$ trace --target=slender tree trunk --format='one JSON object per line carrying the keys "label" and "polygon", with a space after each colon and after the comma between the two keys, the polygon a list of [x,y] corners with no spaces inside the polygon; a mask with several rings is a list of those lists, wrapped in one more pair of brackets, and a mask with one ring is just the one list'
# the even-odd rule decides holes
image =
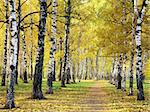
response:
{"label": "slender tree trunk", "polygon": [[85,80],[87,80],[88,76],[88,58],[86,56],[86,69],[85,76]]}
{"label": "slender tree trunk", "polygon": [[38,51],[36,62],[34,76],[33,85],[32,94],[32,98],[35,99],[43,99],[44,97],[42,91],[42,73],[43,69],[44,53],[44,41],[46,28],[46,24],[47,10],[47,1],[45,0],[40,0],[40,18],[39,27],[38,42],[38,49],[37,53]]}
{"label": "slender tree trunk", "polygon": [[[60,67],[59,78],[58,76],[59,80],[60,81],[61,81],[62,73],[62,67],[63,65],[62,60],[63,62],[62,57],[60,57]],[[62,52],[62,44],[63,42],[61,36],[60,38],[60,52]]]}
{"label": "slender tree trunk", "polygon": [[[31,69],[30,73],[31,71],[30,76],[31,81],[33,77],[33,50],[32,52],[33,48],[33,32],[32,34],[33,28],[33,19],[31,14],[31,16],[30,23],[31,21],[30,26],[30,33],[31,43],[30,56],[30,71]],[[30,11],[32,14],[32,5],[30,1]]]}
{"label": "slender tree trunk", "polygon": [[90,60],[90,74],[89,78],[92,79],[93,77],[93,61],[91,57]]}
{"label": "slender tree trunk", "polygon": [[1,85],[4,86],[5,86],[6,79],[6,75],[7,71],[6,73],[7,69],[7,53],[8,55],[7,50],[8,37],[9,35],[8,36],[9,30],[8,31],[9,27],[9,22],[8,9],[8,0],[5,0],[5,8],[6,14],[5,12],[6,19],[6,23],[5,34],[4,47],[4,63],[3,61],[4,65],[3,66],[2,79]]}
{"label": "slender tree trunk", "polygon": [[[67,55],[67,67],[66,76],[67,74],[66,80],[66,84],[70,84],[71,75],[70,70],[70,65],[71,67],[70,62],[70,54],[69,50],[70,52],[69,46],[69,42],[68,43],[68,47],[66,48],[68,48],[67,52],[68,50]],[[69,41],[69,39],[67,40]]]}
{"label": "slender tree trunk", "polygon": [[52,36],[50,38],[51,45],[50,50],[50,57],[49,62],[48,75],[47,84],[48,88],[47,90],[47,94],[52,94],[53,92],[52,85],[53,87],[53,80],[56,80],[54,79],[55,75],[55,58],[56,44],[56,30],[57,32],[56,25],[57,17],[56,19],[57,14],[56,16],[57,12],[57,0],[53,0],[52,3],[52,8],[53,6],[52,11],[52,28],[51,33],[52,31]]}
{"label": "slender tree trunk", "polygon": [[127,71],[126,67],[127,69],[126,65],[127,57],[126,56],[126,52],[124,55],[124,62],[123,67],[124,65],[123,74],[122,86],[122,90],[125,91],[126,91],[126,77]]}
{"label": "slender tree trunk", "polygon": [[76,73],[77,77],[77,78],[79,81],[80,83],[80,74],[79,76],[80,70],[80,64],[78,59],[77,66],[77,75]]}
{"label": "slender tree trunk", "polygon": [[23,57],[23,51],[20,51],[20,56],[21,54],[20,60],[18,60],[20,65],[20,74],[19,72],[20,76],[19,74],[20,78],[21,79],[23,80],[23,68],[24,64],[22,60],[24,60]]}
{"label": "slender tree trunk", "polygon": [[[19,50],[20,40],[20,36],[21,22],[21,0],[18,0],[18,20],[17,31],[18,29],[17,36],[18,42],[17,49],[17,53],[18,51],[17,56],[17,60],[19,59]],[[16,78],[15,83],[18,84],[18,61],[17,61],[16,66]]]}
{"label": "slender tree trunk", "polygon": [[66,84],[70,84],[71,75],[70,74],[70,67],[68,67],[67,70],[67,77]]}
{"label": "slender tree trunk", "polygon": [[10,25],[11,38],[11,45],[10,43],[11,47],[10,60],[10,70],[11,72],[8,86],[6,98],[6,103],[5,108],[9,108],[10,109],[15,107],[14,96],[14,92],[15,80],[15,76],[16,64],[18,60],[17,59],[17,46],[18,42],[17,35],[17,28],[16,15],[16,11],[15,13],[16,7],[15,0],[9,0],[10,6],[10,20],[11,26]]}
{"label": "slender tree trunk", "polygon": [[99,67],[99,56],[98,58],[99,52],[99,48],[96,55],[96,68],[95,79],[98,80]]}
{"label": "slender tree trunk", "polygon": [[121,52],[120,57],[120,59],[118,64],[118,68],[117,81],[117,89],[121,89],[121,84],[122,78],[121,73],[122,75],[122,66],[123,56],[122,58],[123,54]]}
{"label": "slender tree trunk", "polygon": [[[66,48],[68,48],[67,52],[68,50],[67,55],[67,69],[66,73],[67,77],[66,82],[68,84],[70,84],[71,75],[70,70],[70,54],[69,50],[70,52],[69,46],[69,42],[68,43],[68,47]],[[67,40],[69,41],[69,39]]]}
{"label": "slender tree trunk", "polygon": [[132,96],[133,94],[133,72],[134,62],[134,58],[135,44],[135,20],[134,7],[134,0],[132,0],[132,44],[131,53],[130,66],[129,80],[129,95]]}
{"label": "slender tree trunk", "polygon": [[80,82],[81,82],[83,75],[83,59],[80,63],[80,69],[81,67],[79,75]]}
{"label": "slender tree trunk", "polygon": [[77,83],[75,81],[75,64],[72,64],[72,77],[73,83]]}
{"label": "slender tree trunk", "polygon": [[54,70],[53,81],[56,81],[56,61],[54,61]]}
{"label": "slender tree trunk", "polygon": [[[123,27],[124,41],[124,46],[126,49],[127,45],[127,40],[126,42],[127,32],[126,26],[127,22],[127,18],[126,5],[127,1],[125,0],[123,0],[122,4],[123,2],[123,19],[122,24],[123,22]],[[122,79],[123,77],[122,84],[122,90],[125,91],[126,91],[126,65],[127,55],[126,50],[123,54],[123,58],[122,69]]]}
{"label": "slender tree trunk", "polygon": [[[118,57],[116,57],[115,61],[115,65],[113,75],[113,83],[117,88],[117,80],[118,68]],[[117,55],[116,54],[116,56],[117,56]]]}
{"label": "slender tree trunk", "polygon": [[68,1],[65,0],[65,14],[66,12],[65,21],[65,36],[64,47],[65,45],[64,52],[64,58],[63,71],[61,81],[61,87],[65,87],[65,81],[66,77],[65,79],[66,75],[65,76],[66,73],[67,60],[68,50],[68,44],[69,46],[68,42],[70,30],[70,21],[71,17],[70,19],[71,9],[71,0],[66,0]]}
{"label": "slender tree trunk", "polygon": [[25,34],[24,29],[22,29],[22,36],[23,50],[23,68],[24,66],[23,71],[23,79],[24,83],[28,83],[27,76],[27,65],[26,52],[26,47]]}
{"label": "slender tree trunk", "polygon": [[104,79],[105,75],[105,70],[106,62],[106,58],[104,57],[103,65],[102,66],[101,71],[102,79]]}
{"label": "slender tree trunk", "polygon": [[113,73],[114,75],[115,63],[115,58],[113,58],[111,70],[110,77],[109,79],[111,84],[113,84],[114,78]]}
{"label": "slender tree trunk", "polygon": [[[145,14],[145,11],[148,5],[149,1],[150,0],[144,0],[142,6],[142,8],[140,12],[137,12],[138,6],[134,6],[136,7],[134,8],[136,11],[138,15],[137,20],[136,33],[135,37],[136,43],[137,59],[136,66],[136,71],[137,87],[137,100],[143,100],[145,99],[144,95],[143,82],[144,77],[143,76],[143,71],[142,67],[143,69],[142,56],[142,46],[141,42],[142,30],[142,26],[143,18]],[[136,5],[138,4],[136,3],[135,3]]]}

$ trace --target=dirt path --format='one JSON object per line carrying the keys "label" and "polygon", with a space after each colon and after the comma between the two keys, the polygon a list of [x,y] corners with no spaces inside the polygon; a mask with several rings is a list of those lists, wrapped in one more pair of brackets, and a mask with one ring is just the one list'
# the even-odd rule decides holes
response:
{"label": "dirt path", "polygon": [[89,90],[85,96],[86,96],[82,103],[82,105],[85,105],[83,106],[82,107],[82,112],[100,112],[104,111],[105,107],[103,106],[106,106],[107,102],[104,100],[106,100],[108,96],[106,92],[100,87],[100,82],[98,81],[95,85],[89,88]]}

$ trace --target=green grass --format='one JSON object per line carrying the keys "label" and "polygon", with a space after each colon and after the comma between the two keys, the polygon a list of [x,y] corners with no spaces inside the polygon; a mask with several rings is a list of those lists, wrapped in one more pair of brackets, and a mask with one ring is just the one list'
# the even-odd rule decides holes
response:
{"label": "green grass", "polygon": [[[74,108],[74,110],[79,110],[80,106],[75,107],[75,108],[69,104],[73,104],[79,102],[82,96],[83,95],[89,90],[87,89],[96,83],[97,82],[91,81],[84,81],[79,83],[73,84],[66,84],[66,86],[65,88],[61,88],[60,86],[60,82],[54,82],[53,86],[54,94],[51,95],[45,94],[47,85],[46,84],[46,80],[44,79],[43,81],[42,88],[44,95],[46,98],[46,100],[36,100],[28,99],[31,97],[32,89],[32,81],[26,84],[19,80],[19,84],[17,85],[15,85],[15,101],[17,108],[11,110],[16,111],[25,111],[23,112],[37,111],[46,110],[44,111],[53,110],[52,112],[59,111],[61,112],[69,110],[70,108]],[[6,91],[6,87],[1,87],[0,85],[0,108],[3,108],[5,103]],[[1,110],[0,111],[8,111],[3,109]]]}
{"label": "green grass", "polygon": [[[127,88],[127,91],[123,92],[122,90],[117,90],[115,86],[110,84],[106,81],[102,81],[103,85],[100,85],[102,89],[103,92],[104,90],[107,94],[107,98],[103,99],[101,99],[105,102],[102,106],[104,105],[106,108],[102,111],[105,112],[150,112],[150,90],[149,86],[150,87],[149,83],[145,83],[144,85],[145,95],[145,101],[137,101],[137,96],[136,96],[137,94],[136,85],[134,82],[134,95],[132,96],[128,96],[129,91],[128,87]],[[128,85],[128,81],[127,83],[127,87],[129,84]]]}
{"label": "green grass", "polygon": [[[136,84],[134,81],[134,96],[128,96],[128,86],[129,84],[127,80],[127,91],[125,92],[120,91],[122,90],[117,90],[114,85],[109,84],[108,81],[100,80],[102,81],[81,81],[80,83],[72,84],[67,84],[65,88],[61,88],[60,86],[60,82],[54,82],[54,88],[53,86],[54,94],[50,95],[45,94],[47,85],[46,84],[46,79],[43,80],[42,88],[44,95],[46,98],[46,100],[36,100],[29,99],[27,98],[31,97],[32,90],[32,81],[29,81],[29,83],[25,84],[20,80],[19,79],[19,84],[15,86],[15,101],[17,108],[11,110],[9,111],[21,112],[19,111],[28,112],[32,112],[30,111],[37,112],[44,112],[42,111],[49,112],[71,112],[69,111],[76,112],[150,112],[149,103],[150,105],[150,81],[145,79],[144,83],[145,97],[145,101],[137,101],[136,98],[136,92],[137,94],[136,88]],[[0,108],[3,108],[5,103],[6,87],[1,87],[0,85]],[[97,85],[93,92],[94,93],[91,93],[90,88],[94,86],[95,85]],[[9,110],[0,109],[0,112],[6,112]],[[92,102],[93,100],[97,100],[97,102]]]}
{"label": "green grass", "polygon": [[[25,90],[25,92],[33,90],[32,89],[32,81],[29,81],[29,83],[23,83],[22,79],[21,81],[20,79],[18,85],[15,85],[15,91],[20,92],[24,92]],[[82,88],[91,86],[93,83],[93,81],[87,81],[89,82],[83,81],[85,82],[80,81],[82,82],[78,83],[72,84],[74,83],[70,84],[66,84],[66,88],[72,88],[70,89],[74,90]],[[54,82],[53,85],[53,90],[56,91],[60,89],[61,89],[60,82]],[[46,91],[47,86],[46,79],[43,79],[42,84],[42,90],[45,91]],[[1,85],[0,88],[0,92],[4,93],[2,92],[6,91],[7,85],[3,87]]]}

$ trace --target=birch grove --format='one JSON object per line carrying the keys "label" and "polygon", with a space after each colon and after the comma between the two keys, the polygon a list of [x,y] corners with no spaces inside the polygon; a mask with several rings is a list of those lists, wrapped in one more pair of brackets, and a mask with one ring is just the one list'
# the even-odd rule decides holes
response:
{"label": "birch grove", "polygon": [[[0,78],[1,82],[0,91],[0,107],[3,111],[7,111],[2,109],[9,109],[8,111],[71,111],[78,111],[78,109],[89,111],[89,106],[92,111],[103,109],[105,111],[143,111],[141,112],[149,111],[148,104],[149,100],[150,64],[150,0],[84,0],[17,0],[3,0],[0,4],[0,64]],[[96,101],[96,106],[91,103]],[[85,105],[80,105],[82,101]],[[86,96],[86,100],[82,98]],[[98,105],[100,101],[102,105]]]}

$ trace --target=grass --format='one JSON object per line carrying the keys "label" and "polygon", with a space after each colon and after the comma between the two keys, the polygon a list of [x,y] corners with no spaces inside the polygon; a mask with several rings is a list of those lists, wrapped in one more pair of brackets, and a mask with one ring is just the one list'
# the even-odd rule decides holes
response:
{"label": "grass", "polygon": [[[50,95],[45,94],[46,90],[46,80],[43,80],[43,88],[42,88],[44,95],[47,99],[43,100],[36,100],[29,99],[27,98],[31,97],[32,86],[32,81],[31,81],[27,84],[21,83],[23,82],[19,80],[19,85],[16,85],[15,90],[15,101],[17,108],[10,110],[0,109],[0,112],[6,112],[10,111],[21,112],[150,112],[150,82],[149,80],[146,80],[144,85],[145,91],[145,101],[137,101],[136,98],[136,91],[135,82],[134,85],[134,96],[128,96],[128,88],[126,92],[122,92],[121,90],[117,90],[114,86],[114,85],[109,84],[108,81],[100,80],[102,81],[81,81],[80,83],[72,84],[68,84],[66,88],[61,88],[60,86],[60,82],[55,82],[54,85],[54,94]],[[5,99],[6,87],[0,87],[0,108],[4,107],[5,101]],[[127,85],[128,87],[128,83],[127,81]]]}
{"label": "grass", "polygon": [[[54,82],[53,88],[54,92],[54,94],[50,95],[45,94],[46,90],[46,80],[43,80],[43,85],[42,89],[45,97],[46,97],[46,100],[32,100],[28,98],[31,97],[32,85],[32,81],[26,84],[22,83],[23,82],[19,80],[19,84],[15,86],[15,101],[17,108],[11,110],[13,111],[20,112],[20,111],[27,112],[33,111],[37,112],[37,111],[41,112],[45,111],[52,112],[58,112],[56,111],[64,112],[73,108],[73,110],[79,110],[80,106],[73,106],[77,103],[80,102],[81,97],[89,90],[87,89],[96,83],[97,82],[91,81],[84,81],[79,83],[73,84],[69,84],[65,85],[68,87],[64,88],[61,88],[60,86],[60,82]],[[0,108],[3,108],[5,103],[5,101],[6,87],[0,87]],[[7,110],[1,109],[0,112],[3,111],[1,112],[9,111]],[[70,105],[71,104],[73,105]]]}
{"label": "grass", "polygon": [[[108,111],[113,112],[150,112],[150,104],[149,106],[150,102],[150,83],[147,83],[150,81],[146,81],[145,85],[144,83],[145,95],[145,101],[137,101],[136,98],[137,93],[136,88],[134,83],[134,95],[132,96],[128,96],[128,90],[129,92],[128,88],[126,92],[120,91],[122,90],[117,90],[114,86],[109,84],[105,81],[102,83],[105,85],[101,85],[102,90],[106,92],[107,93],[107,97],[109,98],[105,99],[105,102],[109,103],[106,105],[110,107],[108,108],[103,112],[110,112]],[[128,83],[127,84],[128,86]]]}

